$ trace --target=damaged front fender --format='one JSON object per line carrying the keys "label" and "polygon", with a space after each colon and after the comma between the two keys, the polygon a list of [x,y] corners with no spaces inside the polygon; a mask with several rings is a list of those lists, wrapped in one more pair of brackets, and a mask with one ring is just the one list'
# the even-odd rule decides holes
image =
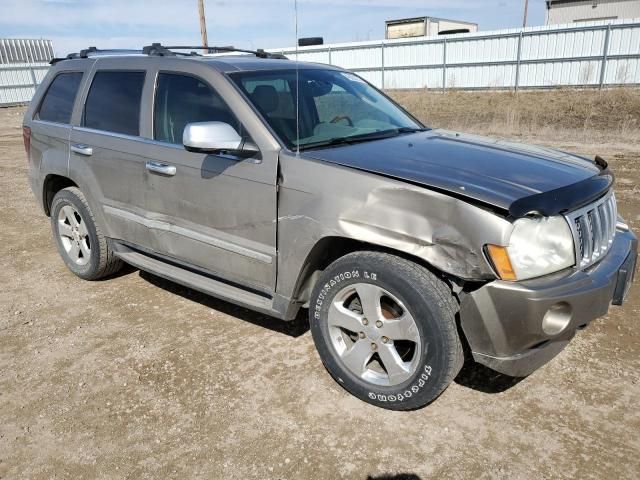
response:
{"label": "damaged front fender", "polygon": [[[467,279],[474,279],[494,276],[482,253],[482,241],[486,241],[487,222],[492,222],[496,217],[492,214],[453,198],[411,185],[401,186],[382,185],[372,190],[363,203],[349,208],[339,217],[338,222],[343,233],[350,238],[363,239],[370,243],[386,246],[422,258],[437,268],[454,276]],[[502,241],[501,237],[485,243],[494,243]]]}
{"label": "damaged front fender", "polygon": [[492,279],[496,276],[484,256],[483,248],[487,243],[506,244],[512,229],[512,224],[494,212],[445,194],[386,177],[310,159],[282,154],[281,159],[282,180],[279,196],[278,259],[278,292],[284,295],[293,295],[299,272],[304,270],[310,252],[316,243],[327,237],[341,237],[391,249],[417,257],[446,273],[461,279],[474,280]]}

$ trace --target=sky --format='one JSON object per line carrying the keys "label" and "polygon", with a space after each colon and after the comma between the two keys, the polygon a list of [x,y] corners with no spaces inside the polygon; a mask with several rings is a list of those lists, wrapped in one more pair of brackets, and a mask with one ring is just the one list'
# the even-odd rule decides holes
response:
{"label": "sky", "polygon": [[[139,48],[154,42],[194,45],[200,44],[200,36],[197,0],[160,0],[146,1],[136,0],[0,0],[0,37],[45,38],[53,40],[56,55],[62,55],[91,46],[102,48]],[[478,23],[482,31],[518,27],[522,25],[524,0],[298,0],[298,37],[321,36],[329,43],[384,39],[384,20],[420,16],[434,16]],[[288,47],[295,45],[294,0],[205,0],[209,45],[231,45],[250,49]],[[544,0],[529,0],[529,25],[542,25],[544,21]]]}

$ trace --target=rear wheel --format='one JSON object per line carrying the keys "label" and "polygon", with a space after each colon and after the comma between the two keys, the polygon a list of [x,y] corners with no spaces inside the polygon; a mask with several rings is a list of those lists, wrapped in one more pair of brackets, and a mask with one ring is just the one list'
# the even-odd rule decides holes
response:
{"label": "rear wheel", "polygon": [[121,260],[115,256],[102,233],[96,223],[90,208],[82,192],[77,187],[70,187],[59,191],[54,197],[51,208],[51,215],[52,229],[58,250],[67,267],[74,273],[83,279],[96,280],[112,274],[120,270],[123,264]]}
{"label": "rear wheel", "polygon": [[314,341],[323,362],[330,374],[350,393],[372,404],[385,408],[397,410],[415,409],[431,402],[447,387],[461,368],[463,361],[462,347],[456,331],[455,316],[458,306],[447,284],[425,268],[405,259],[384,253],[374,252],[356,252],[339,259],[325,270],[315,287],[310,304],[310,320]]}

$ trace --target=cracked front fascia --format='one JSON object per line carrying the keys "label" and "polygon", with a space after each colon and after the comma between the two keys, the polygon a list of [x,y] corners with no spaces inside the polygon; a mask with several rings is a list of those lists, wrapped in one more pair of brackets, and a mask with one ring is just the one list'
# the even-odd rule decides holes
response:
{"label": "cracked front fascia", "polygon": [[284,153],[280,157],[282,176],[279,195],[278,272],[277,292],[283,295],[292,295],[295,291],[298,275],[314,245],[325,237],[342,237],[385,247],[419,257],[438,269],[458,278],[469,280],[495,279],[495,275],[483,253],[483,246],[489,243],[506,246],[513,224],[494,213],[456,198],[418,186],[367,172]]}

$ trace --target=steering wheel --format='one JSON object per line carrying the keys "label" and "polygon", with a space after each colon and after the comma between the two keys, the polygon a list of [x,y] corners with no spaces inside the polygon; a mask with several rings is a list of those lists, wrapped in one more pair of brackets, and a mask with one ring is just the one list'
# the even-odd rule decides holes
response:
{"label": "steering wheel", "polygon": [[330,123],[337,123],[341,121],[346,120],[349,126],[353,128],[354,124],[352,120],[349,116],[345,115],[338,115],[331,120]]}

